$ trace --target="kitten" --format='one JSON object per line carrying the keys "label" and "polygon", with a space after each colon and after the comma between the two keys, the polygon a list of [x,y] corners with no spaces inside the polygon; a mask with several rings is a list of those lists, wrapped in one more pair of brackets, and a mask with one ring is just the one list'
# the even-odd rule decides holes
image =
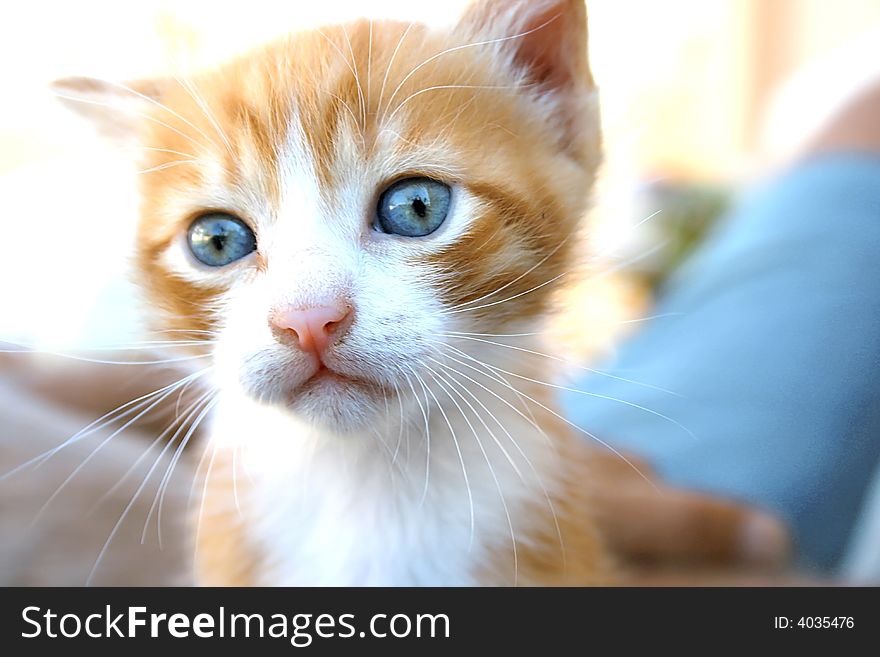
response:
{"label": "kitten", "polygon": [[156,330],[202,339],[211,354],[210,439],[201,470],[205,478],[194,528],[199,581],[212,585],[562,585],[605,582],[609,568],[590,515],[588,447],[555,412],[549,371],[536,332],[576,254],[573,249],[600,155],[596,91],[587,62],[586,11],[582,0],[478,0],[452,29],[370,20],[298,33],[192,80],[157,80],[124,86],[80,78],[57,82],[58,93],[100,122],[104,132],[140,144],[143,198],[137,245],[138,274],[151,302]]}

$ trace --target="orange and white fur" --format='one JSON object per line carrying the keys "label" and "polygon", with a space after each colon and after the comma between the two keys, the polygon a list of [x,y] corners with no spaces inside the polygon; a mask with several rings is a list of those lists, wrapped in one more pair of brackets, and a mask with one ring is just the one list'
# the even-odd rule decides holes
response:
{"label": "orange and white fur", "polygon": [[[138,275],[150,299],[154,326],[161,334],[200,338],[211,352],[213,397],[202,474],[207,477],[193,523],[200,583],[215,585],[576,585],[607,581],[608,567],[590,513],[588,448],[554,410],[551,361],[529,354],[541,350],[539,327],[576,253],[574,236],[585,213],[599,155],[597,98],[588,65],[586,11],[580,0],[478,0],[452,28],[369,20],[297,33],[212,71],[194,77],[119,85],[81,78],[59,81],[56,91],[115,135],[138,142],[143,210],[137,240]],[[445,221],[430,234],[411,236],[376,228],[377,205],[395,182],[428,179],[449,192]],[[224,266],[207,266],[193,256],[193,222],[207,214],[235,221],[236,239],[255,239],[252,250]],[[228,232],[211,248],[230,249]]]}

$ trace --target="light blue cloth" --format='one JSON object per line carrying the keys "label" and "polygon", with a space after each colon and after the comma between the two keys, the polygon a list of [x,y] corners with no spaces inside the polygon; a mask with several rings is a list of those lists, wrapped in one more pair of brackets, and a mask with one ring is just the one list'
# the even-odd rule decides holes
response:
{"label": "light blue cloth", "polygon": [[669,482],[742,499],[778,512],[791,523],[803,562],[824,569],[832,569],[842,556],[869,482],[880,461],[880,157],[840,154],[807,161],[746,198],[660,295],[657,314],[670,316],[652,321],[620,348],[615,360],[597,366],[611,373],[674,391],[682,397],[592,374],[573,387],[645,406],[688,427],[694,438],[674,423],[624,404],[566,392],[562,402],[571,420],[617,447],[647,456]]}

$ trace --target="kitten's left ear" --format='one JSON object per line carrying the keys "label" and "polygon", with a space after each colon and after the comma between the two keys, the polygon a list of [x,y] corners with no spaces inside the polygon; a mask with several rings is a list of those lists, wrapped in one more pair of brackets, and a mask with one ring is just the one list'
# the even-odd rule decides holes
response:
{"label": "kitten's left ear", "polygon": [[101,135],[116,141],[130,144],[137,140],[141,125],[148,120],[147,113],[160,104],[164,88],[164,82],[160,80],[145,80],[124,84],[86,77],[73,77],[57,80],[51,84],[51,89],[61,102],[78,114],[90,120]]}
{"label": "kitten's left ear", "polygon": [[594,81],[590,70],[588,56],[587,12],[584,0],[476,0],[460,21],[459,28],[475,41],[486,42],[507,65],[524,74],[524,84],[531,84],[538,93],[551,101],[562,131],[562,141],[574,139],[578,148],[585,137],[595,137],[598,127]]}

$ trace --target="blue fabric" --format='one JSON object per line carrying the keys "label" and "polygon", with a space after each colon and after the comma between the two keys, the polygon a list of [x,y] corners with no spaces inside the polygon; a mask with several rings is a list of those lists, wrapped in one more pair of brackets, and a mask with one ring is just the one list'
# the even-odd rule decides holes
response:
{"label": "blue fabric", "polygon": [[612,374],[674,391],[678,396],[597,375],[589,375],[574,386],[582,390],[635,403],[672,418],[689,429],[693,436],[672,422],[625,404],[567,392],[562,403],[573,422],[618,447],[647,456],[668,482],[738,498],[778,512],[791,523],[803,562],[831,570],[842,556],[866,490],[880,459],[880,157],[840,154],[807,161],[745,199],[660,295],[657,314],[672,316],[653,320],[621,347],[614,361],[596,366]]}

